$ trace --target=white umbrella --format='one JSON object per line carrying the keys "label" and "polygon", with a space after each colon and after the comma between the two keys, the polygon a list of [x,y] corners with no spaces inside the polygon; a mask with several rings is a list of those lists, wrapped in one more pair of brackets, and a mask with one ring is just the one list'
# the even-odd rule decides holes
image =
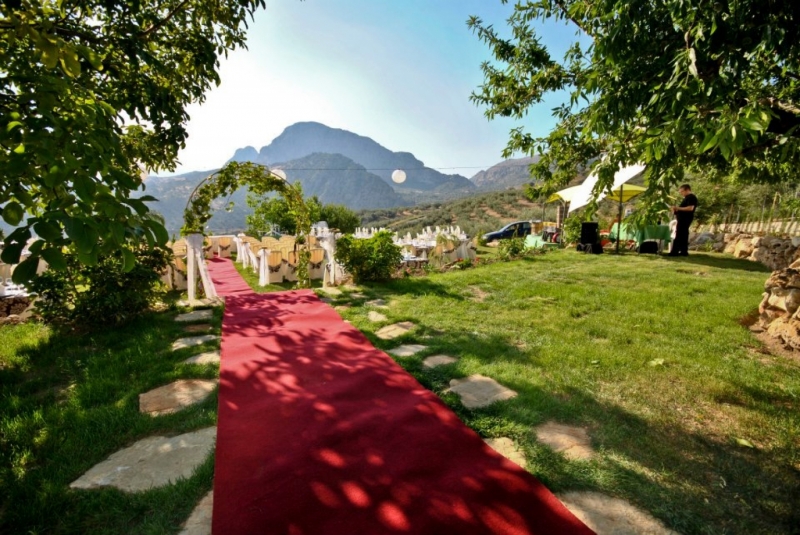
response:
{"label": "white umbrella", "polygon": [[[593,190],[598,180],[597,174],[593,171],[581,185],[580,189],[573,194],[569,207],[569,213],[588,204],[593,197]],[[614,175],[614,182],[611,189],[616,191],[623,184],[644,172],[645,166],[637,164],[631,166],[623,167]],[[606,192],[602,191],[597,197],[598,202],[606,196]]]}

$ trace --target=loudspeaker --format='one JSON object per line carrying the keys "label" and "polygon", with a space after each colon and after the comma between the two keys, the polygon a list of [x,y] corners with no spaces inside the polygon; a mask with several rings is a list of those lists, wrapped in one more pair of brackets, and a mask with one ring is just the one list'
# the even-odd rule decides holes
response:
{"label": "loudspeaker", "polygon": [[595,222],[583,222],[581,225],[581,233],[579,242],[583,244],[593,244],[599,242],[599,223]]}

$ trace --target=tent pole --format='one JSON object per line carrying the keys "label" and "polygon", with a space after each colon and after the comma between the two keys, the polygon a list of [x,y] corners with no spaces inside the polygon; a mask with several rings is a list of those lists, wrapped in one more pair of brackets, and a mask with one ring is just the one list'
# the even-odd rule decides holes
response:
{"label": "tent pole", "polygon": [[620,243],[622,235],[622,217],[623,205],[622,201],[623,197],[624,185],[620,185],[620,189],[619,194],[620,195],[619,202],[619,215],[618,230],[616,248],[616,254],[620,254]]}

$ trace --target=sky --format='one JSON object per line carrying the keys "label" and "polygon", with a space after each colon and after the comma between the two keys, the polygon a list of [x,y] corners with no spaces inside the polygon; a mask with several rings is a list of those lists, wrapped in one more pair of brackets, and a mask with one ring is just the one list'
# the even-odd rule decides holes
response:
{"label": "sky", "polygon": [[[208,92],[204,103],[189,107],[188,144],[180,153],[177,173],[217,168],[226,162],[238,147],[267,145],[287,127],[300,121],[314,121],[369,137],[393,151],[411,152],[428,166],[470,177],[480,170],[500,162],[511,128],[522,125],[535,135],[545,135],[554,124],[550,110],[559,103],[559,95],[532,109],[523,121],[501,118],[488,121],[483,110],[468,99],[483,81],[480,63],[491,59],[490,50],[465,25],[469,15],[476,15],[505,34],[512,7],[493,0],[267,0],[267,8],[258,12],[248,31],[247,50],[237,50],[221,60],[220,70],[221,84]],[[575,29],[553,23],[541,28],[542,41],[560,55],[575,38]]]}

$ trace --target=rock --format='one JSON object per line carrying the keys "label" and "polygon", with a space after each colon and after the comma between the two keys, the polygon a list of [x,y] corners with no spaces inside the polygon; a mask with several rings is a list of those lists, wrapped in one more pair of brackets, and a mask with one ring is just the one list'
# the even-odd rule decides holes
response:
{"label": "rock", "polygon": [[722,253],[725,247],[725,246],[724,242],[717,242],[713,244],[712,249],[715,252]]}
{"label": "rock", "polygon": [[155,416],[173,413],[205,400],[217,386],[217,380],[188,379],[190,380],[179,380],[139,395],[140,412]]}
{"label": "rock", "polygon": [[203,335],[201,336],[182,338],[175,341],[172,346],[173,351],[185,348],[192,347],[204,344],[208,342],[217,341],[221,338],[216,335]]}
{"label": "rock", "polygon": [[210,491],[204,496],[192,512],[189,517],[183,525],[182,530],[178,535],[211,535],[213,504],[213,491]]}
{"label": "rock", "polygon": [[383,299],[378,298],[380,299],[376,299],[369,301],[366,302],[366,305],[371,307],[380,308],[388,308],[388,306],[387,302]]}
{"label": "rock", "polygon": [[707,243],[713,243],[716,239],[714,234],[710,232],[705,232],[698,235],[694,240],[694,245],[701,246]]}
{"label": "rock", "polygon": [[449,356],[445,355],[435,355],[425,358],[423,361],[423,365],[429,368],[433,368],[438,366],[450,364],[455,362],[459,359]]}
{"label": "rock", "polygon": [[217,351],[206,352],[187,358],[183,362],[187,364],[196,364],[200,365],[211,364],[220,364],[220,350],[215,350]]}
{"label": "rock", "polygon": [[498,438],[488,438],[484,439],[484,442],[495,451],[504,457],[523,468],[526,468],[527,464],[525,457],[513,440],[507,437],[502,437]]}
{"label": "rock", "polygon": [[547,445],[558,453],[562,453],[567,459],[574,460],[584,460],[589,459],[594,456],[594,451],[591,446],[590,439],[587,430],[581,427],[572,426],[551,421],[534,428],[534,432],[538,440]]}
{"label": "rock", "polygon": [[385,315],[375,311],[369,311],[368,314],[368,319],[372,322],[382,322],[387,320],[387,317]]}
{"label": "rock", "polygon": [[74,489],[88,489],[111,486],[127,492],[139,492],[166,485],[179,479],[190,477],[199,465],[204,462],[213,449],[216,436],[216,427],[211,427],[172,437],[155,436],[140,440],[129,447],[112,454],[109,458],[93,467],[69,486]]}
{"label": "rock", "polygon": [[183,332],[191,333],[204,332],[212,329],[214,327],[210,324],[194,324],[192,325],[188,325],[183,328]]}
{"label": "rock", "polygon": [[427,349],[427,346],[416,344],[405,344],[393,349],[387,350],[388,353],[401,358],[405,357],[409,357]]}
{"label": "rock", "polygon": [[737,258],[746,258],[750,256],[753,252],[752,243],[750,239],[742,239],[737,242],[735,247],[733,251],[733,255]]}
{"label": "rock", "polygon": [[213,310],[207,309],[205,310],[197,310],[187,313],[176,316],[175,321],[180,322],[191,322],[205,320],[209,320],[213,318]]}
{"label": "rock", "polygon": [[796,350],[800,349],[800,320],[793,318],[779,317],[770,323],[767,329],[767,333],[773,337],[781,340],[784,344],[792,349]]}
{"label": "rock", "polygon": [[411,322],[406,321],[386,326],[376,332],[376,336],[384,340],[390,340],[402,336],[411,330],[415,325]]}
{"label": "rock", "polygon": [[450,381],[450,388],[444,392],[453,392],[459,395],[464,406],[470,409],[484,407],[490,405],[495,402],[510,399],[517,396],[516,392],[507,388],[491,378],[476,374],[463,379],[454,379]]}
{"label": "rock", "polygon": [[774,308],[777,308],[792,314],[797,310],[800,305],[800,291],[791,289],[781,288],[773,288],[770,293],[767,302],[768,305]]}
{"label": "rock", "polygon": [[638,535],[642,534],[655,535],[679,535],[665,527],[660,522],[647,513],[637,508],[626,501],[595,492],[574,491],[556,495],[568,509],[585,524],[599,535]]}
{"label": "rock", "polygon": [[16,314],[12,314],[5,317],[0,317],[0,325],[17,325],[23,323],[24,321],[21,316]]}

